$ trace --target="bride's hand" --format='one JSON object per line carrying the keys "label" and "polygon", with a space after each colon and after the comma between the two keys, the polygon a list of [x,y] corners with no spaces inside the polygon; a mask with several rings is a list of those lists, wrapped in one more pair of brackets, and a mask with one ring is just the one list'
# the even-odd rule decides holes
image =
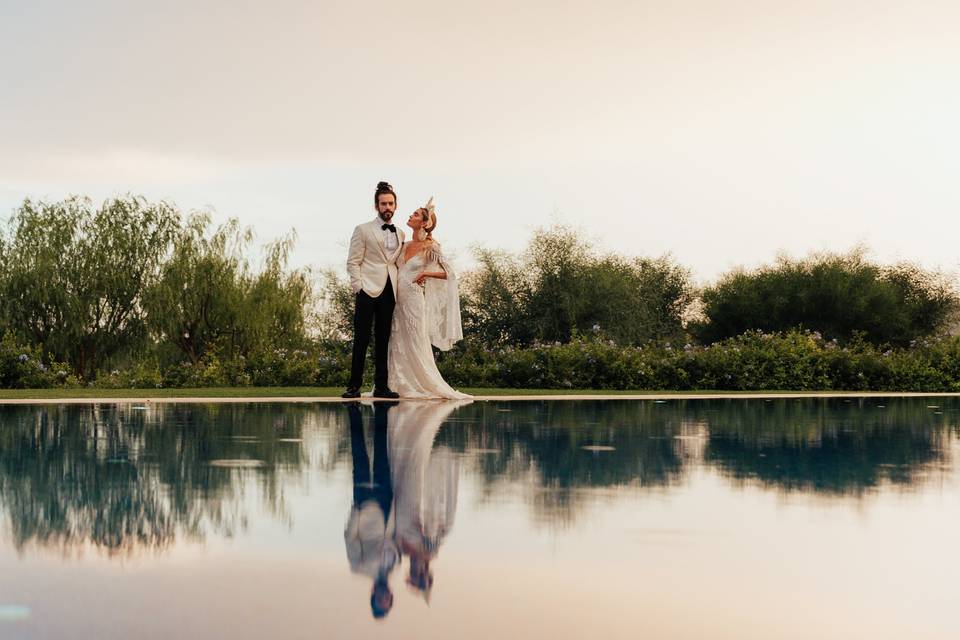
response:
{"label": "bride's hand", "polygon": [[428,277],[426,272],[421,272],[416,278],[415,280],[416,284],[421,285],[419,286],[424,286],[425,282],[427,278]]}

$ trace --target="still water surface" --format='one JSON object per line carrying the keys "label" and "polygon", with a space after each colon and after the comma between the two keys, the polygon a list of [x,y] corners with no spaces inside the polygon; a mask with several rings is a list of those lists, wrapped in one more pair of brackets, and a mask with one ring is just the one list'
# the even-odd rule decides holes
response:
{"label": "still water surface", "polygon": [[0,407],[0,638],[490,638],[959,638],[960,514],[960,401],[954,398],[870,400],[775,400],[415,403],[354,406],[300,404]]}

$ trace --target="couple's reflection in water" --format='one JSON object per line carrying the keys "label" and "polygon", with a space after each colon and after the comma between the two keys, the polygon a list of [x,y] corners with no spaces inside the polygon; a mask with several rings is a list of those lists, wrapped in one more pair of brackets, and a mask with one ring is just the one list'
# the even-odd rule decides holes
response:
{"label": "couple's reflection in water", "polygon": [[352,572],[369,577],[372,581],[371,610],[374,618],[383,618],[391,611],[394,600],[390,576],[402,563],[407,563],[405,583],[428,601],[433,583],[431,563],[454,523],[459,475],[459,461],[449,448],[442,446],[434,447],[434,440],[446,418],[456,409],[470,401],[373,402],[372,436],[373,448],[372,460],[368,452],[364,416],[370,411],[356,402],[348,406],[353,473],[353,501],[344,532],[346,551]]}
{"label": "couple's reflection in water", "polygon": [[[90,551],[110,557],[128,558],[247,535],[250,521],[295,522],[297,488],[322,485],[352,462],[355,492],[347,528],[350,565],[373,582],[374,614],[382,616],[392,605],[391,584],[408,583],[426,597],[431,592],[431,564],[453,523],[459,473],[469,474],[480,505],[494,509],[503,490],[525,503],[536,524],[555,530],[591,523],[585,516],[597,501],[684,488],[700,476],[691,471],[710,471],[734,489],[754,487],[841,504],[861,501],[888,491],[915,492],[953,477],[960,426],[960,400],[949,398],[760,401],[722,400],[657,403],[631,401],[494,403],[418,402],[352,408],[346,421],[344,406],[291,404],[27,406],[0,406],[0,551],[11,547],[17,554],[54,552],[73,557]],[[338,537],[339,513],[332,533],[337,556],[343,552]]]}

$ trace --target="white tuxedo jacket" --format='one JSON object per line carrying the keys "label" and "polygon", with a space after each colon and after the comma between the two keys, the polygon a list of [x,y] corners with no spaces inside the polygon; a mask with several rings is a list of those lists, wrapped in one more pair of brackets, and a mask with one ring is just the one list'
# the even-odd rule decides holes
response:
{"label": "white tuxedo jacket", "polygon": [[389,275],[396,298],[398,285],[398,278],[396,261],[404,242],[404,232],[397,227],[397,249],[391,252],[387,250],[385,242],[385,233],[382,227],[383,222],[378,216],[375,220],[358,225],[355,229],[351,238],[347,261],[347,270],[353,292],[358,293],[362,290],[373,298],[381,295]]}

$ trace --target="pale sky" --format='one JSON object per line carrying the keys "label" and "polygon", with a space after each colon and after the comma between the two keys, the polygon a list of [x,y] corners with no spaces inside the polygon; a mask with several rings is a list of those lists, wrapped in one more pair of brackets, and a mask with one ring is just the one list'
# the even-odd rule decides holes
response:
{"label": "pale sky", "polygon": [[0,0],[0,216],[6,217],[25,198],[61,199],[74,192],[99,200],[125,191],[171,200],[184,210],[213,207],[219,220],[233,215],[254,228],[261,243],[293,228],[300,234],[295,263],[342,268],[351,227],[373,217],[372,194],[377,181],[387,179],[397,188],[402,217],[432,195],[437,196],[439,241],[465,258],[472,243],[512,250],[522,248],[534,228],[560,221],[582,227],[604,249],[632,255],[671,253],[703,282],[733,266],[770,262],[779,251],[844,250],[865,242],[881,260],[913,259],[951,271],[960,268],[960,187],[960,45],[956,37],[960,6],[954,1],[762,1],[398,2],[84,1]]}

